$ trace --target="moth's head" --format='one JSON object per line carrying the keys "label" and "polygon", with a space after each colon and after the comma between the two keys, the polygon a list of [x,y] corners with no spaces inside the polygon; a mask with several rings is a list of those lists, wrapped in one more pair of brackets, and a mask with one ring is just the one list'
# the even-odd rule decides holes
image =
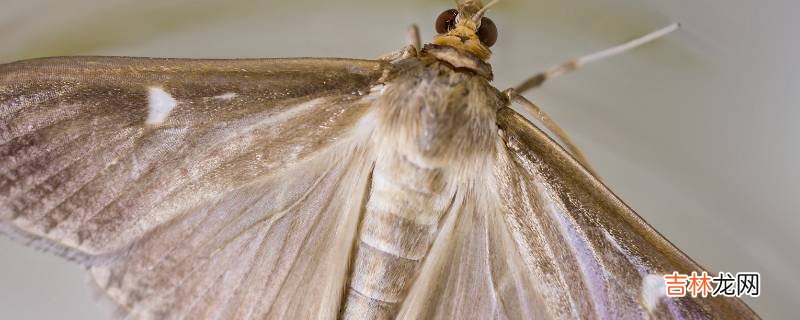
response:
{"label": "moth's head", "polygon": [[438,17],[435,24],[437,33],[432,42],[434,44],[448,46],[471,53],[484,61],[488,60],[491,54],[490,47],[497,41],[497,30],[493,20],[483,16],[489,7],[498,1],[495,0],[484,7],[479,0],[463,0],[458,2],[458,8],[444,11]]}

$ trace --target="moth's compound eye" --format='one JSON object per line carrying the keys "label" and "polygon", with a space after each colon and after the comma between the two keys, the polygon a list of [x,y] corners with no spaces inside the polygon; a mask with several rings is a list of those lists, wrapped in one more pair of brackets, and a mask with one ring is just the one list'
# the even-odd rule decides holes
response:
{"label": "moth's compound eye", "polygon": [[490,18],[483,17],[481,20],[481,24],[477,33],[477,34],[482,43],[488,47],[490,47],[496,43],[498,35],[497,28],[494,22]]}
{"label": "moth's compound eye", "polygon": [[454,9],[450,9],[441,13],[436,20],[435,26],[436,30],[439,34],[443,34],[454,28],[456,22],[456,18],[458,14],[458,10]]}

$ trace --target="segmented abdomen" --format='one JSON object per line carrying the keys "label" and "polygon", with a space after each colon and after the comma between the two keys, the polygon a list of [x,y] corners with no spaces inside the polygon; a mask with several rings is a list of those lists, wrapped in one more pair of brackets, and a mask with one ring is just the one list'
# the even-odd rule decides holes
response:
{"label": "segmented abdomen", "polygon": [[372,187],[360,228],[359,239],[356,246],[347,295],[342,313],[344,319],[391,319],[396,315],[437,233],[439,221],[452,199],[443,193],[445,178],[441,169],[422,168],[401,155],[385,158],[377,163],[373,174]]}

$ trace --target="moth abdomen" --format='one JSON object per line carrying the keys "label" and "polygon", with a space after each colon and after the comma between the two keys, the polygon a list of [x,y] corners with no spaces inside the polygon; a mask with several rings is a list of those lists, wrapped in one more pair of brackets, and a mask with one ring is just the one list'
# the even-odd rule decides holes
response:
{"label": "moth abdomen", "polygon": [[362,232],[359,239],[366,245],[396,257],[416,261],[421,260],[425,255],[432,237],[436,230],[436,224],[422,224],[387,211],[381,210],[375,210],[373,207],[364,218],[362,225]]}
{"label": "moth abdomen", "polygon": [[420,267],[438,231],[439,221],[450,203],[444,183],[444,171],[440,169],[423,168],[396,153],[391,156],[381,158],[375,167],[370,195],[362,221],[350,278],[348,295],[343,310],[343,317],[352,319],[375,318],[391,318],[395,316],[417,275]]}

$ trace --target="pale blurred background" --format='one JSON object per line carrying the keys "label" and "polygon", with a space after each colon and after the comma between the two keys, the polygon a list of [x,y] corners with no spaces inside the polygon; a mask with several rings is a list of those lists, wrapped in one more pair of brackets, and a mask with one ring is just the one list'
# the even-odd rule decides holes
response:
{"label": "pale blurred background", "polygon": [[[694,0],[541,0],[531,1],[505,0],[489,13],[501,31],[492,60],[499,88],[506,88],[552,64],[574,56],[610,46],[678,20],[685,28],[657,42],[552,82],[528,96],[541,105],[574,137],[610,187],[661,233],[710,271],[756,271],[762,274],[762,297],[744,299],[765,319],[795,319],[800,287],[800,199],[799,99],[800,93],[799,40],[798,1]],[[113,55],[217,58],[323,56],[373,58],[404,45],[406,26],[418,22],[425,41],[432,37],[433,21],[440,12],[453,6],[451,1],[385,1],[365,0],[291,1],[221,1],[64,0],[4,1],[0,5],[0,62],[51,55]],[[0,247],[0,317],[4,319],[108,319],[110,309],[94,302],[81,267],[1,239]]]}

